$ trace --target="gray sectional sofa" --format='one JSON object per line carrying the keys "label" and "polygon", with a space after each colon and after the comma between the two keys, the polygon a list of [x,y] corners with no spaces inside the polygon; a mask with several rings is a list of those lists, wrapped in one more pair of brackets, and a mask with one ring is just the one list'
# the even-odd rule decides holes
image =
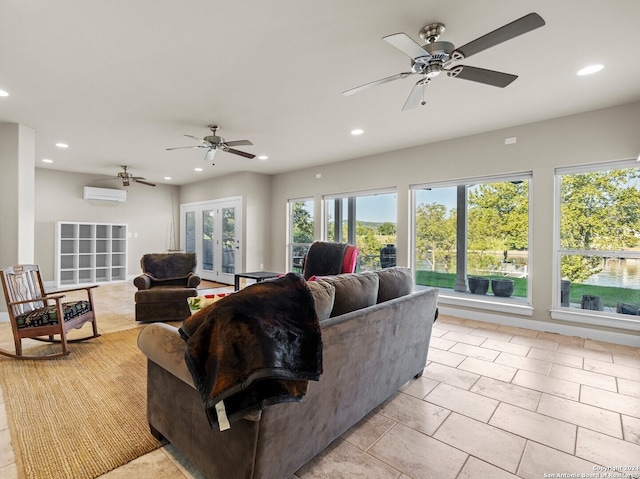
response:
{"label": "gray sectional sofa", "polygon": [[174,326],[155,322],[141,330],[138,341],[139,346],[148,358],[148,382],[147,415],[152,434],[157,438],[168,440],[210,479],[286,479],[367,414],[396,392],[401,385],[421,374],[426,362],[433,321],[436,317],[438,289],[430,288],[414,292],[411,272],[405,268],[390,268],[382,271],[324,277],[308,283],[313,295],[322,333],[324,371],[318,382],[310,381],[306,395],[301,402],[276,404],[232,423],[230,429],[223,431],[210,427],[200,396],[194,385],[184,359],[185,343]]}

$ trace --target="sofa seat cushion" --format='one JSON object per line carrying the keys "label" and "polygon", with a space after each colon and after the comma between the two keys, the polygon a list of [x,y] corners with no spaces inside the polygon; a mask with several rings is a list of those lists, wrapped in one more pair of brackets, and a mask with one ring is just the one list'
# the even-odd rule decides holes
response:
{"label": "sofa seat cushion", "polygon": [[402,296],[409,294],[413,291],[414,286],[413,277],[410,269],[403,267],[393,267],[377,271],[379,285],[377,301],[379,303],[387,301]]}
{"label": "sofa seat cushion", "polygon": [[187,298],[197,296],[197,288],[190,288],[171,286],[158,286],[148,290],[140,290],[135,293],[135,303],[170,302],[185,301],[186,305]]}
{"label": "sofa seat cushion", "polygon": [[333,306],[330,317],[334,317],[340,315],[376,304],[378,295],[379,280],[377,274],[369,272],[359,273],[350,273],[316,278],[332,285],[335,289],[335,297]]}

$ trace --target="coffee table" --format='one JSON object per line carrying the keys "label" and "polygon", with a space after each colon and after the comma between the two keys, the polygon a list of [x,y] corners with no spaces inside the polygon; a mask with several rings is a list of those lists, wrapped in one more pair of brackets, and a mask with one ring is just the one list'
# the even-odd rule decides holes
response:
{"label": "coffee table", "polygon": [[282,273],[263,271],[258,271],[254,272],[235,273],[234,278],[234,288],[237,292],[240,288],[240,278],[246,278],[255,280],[256,282],[260,282],[266,279],[276,278],[282,274]]}

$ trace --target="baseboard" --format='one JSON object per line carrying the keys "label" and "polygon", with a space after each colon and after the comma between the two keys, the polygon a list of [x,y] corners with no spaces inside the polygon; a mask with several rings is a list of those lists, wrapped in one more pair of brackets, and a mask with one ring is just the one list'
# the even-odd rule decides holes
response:
{"label": "baseboard", "polygon": [[492,314],[479,311],[466,310],[449,307],[439,304],[439,313],[465,319],[479,320],[485,322],[534,330],[562,334],[568,336],[574,336],[606,342],[636,347],[640,347],[640,337],[636,335],[577,326],[547,322],[534,321],[526,318]]}

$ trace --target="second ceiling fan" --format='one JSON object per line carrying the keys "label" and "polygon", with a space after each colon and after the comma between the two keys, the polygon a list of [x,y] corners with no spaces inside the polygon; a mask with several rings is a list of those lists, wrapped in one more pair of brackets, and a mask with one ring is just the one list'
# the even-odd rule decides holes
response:
{"label": "second ceiling fan", "polygon": [[154,187],[157,185],[146,180],[146,178],[138,176],[133,176],[128,170],[129,167],[125,165],[121,165],[122,171],[117,173],[117,176],[106,178],[102,178],[93,181],[117,180],[121,180],[123,186],[126,187],[130,186],[131,182],[135,182],[149,186]]}
{"label": "second ceiling fan", "polygon": [[202,143],[201,145],[167,148],[167,150],[173,150],[187,148],[203,148],[208,150],[205,156],[205,161],[213,161],[215,155],[218,150],[220,150],[247,158],[251,159],[255,158],[255,155],[242,151],[238,150],[232,147],[239,146],[243,146],[254,145],[250,140],[244,140],[226,141],[223,137],[217,136],[217,132],[221,127],[217,125],[209,125],[212,135],[206,136],[202,139],[192,135],[185,134],[184,136],[194,139]]}
{"label": "second ceiling fan", "polygon": [[346,96],[353,94],[372,87],[417,74],[423,76],[415,85],[404,105],[403,110],[415,108],[419,104],[424,104],[424,87],[434,78],[444,72],[450,77],[463,79],[500,87],[506,87],[516,79],[516,75],[464,65],[452,66],[453,62],[460,61],[489,48],[545,25],[545,21],[536,13],[531,13],[457,48],[454,44],[444,41],[438,41],[439,37],[445,30],[445,25],[440,23],[433,23],[426,26],[420,31],[420,36],[427,44],[421,45],[404,33],[398,33],[383,37],[386,42],[403,52],[411,58],[411,70],[356,87],[342,93]]}

